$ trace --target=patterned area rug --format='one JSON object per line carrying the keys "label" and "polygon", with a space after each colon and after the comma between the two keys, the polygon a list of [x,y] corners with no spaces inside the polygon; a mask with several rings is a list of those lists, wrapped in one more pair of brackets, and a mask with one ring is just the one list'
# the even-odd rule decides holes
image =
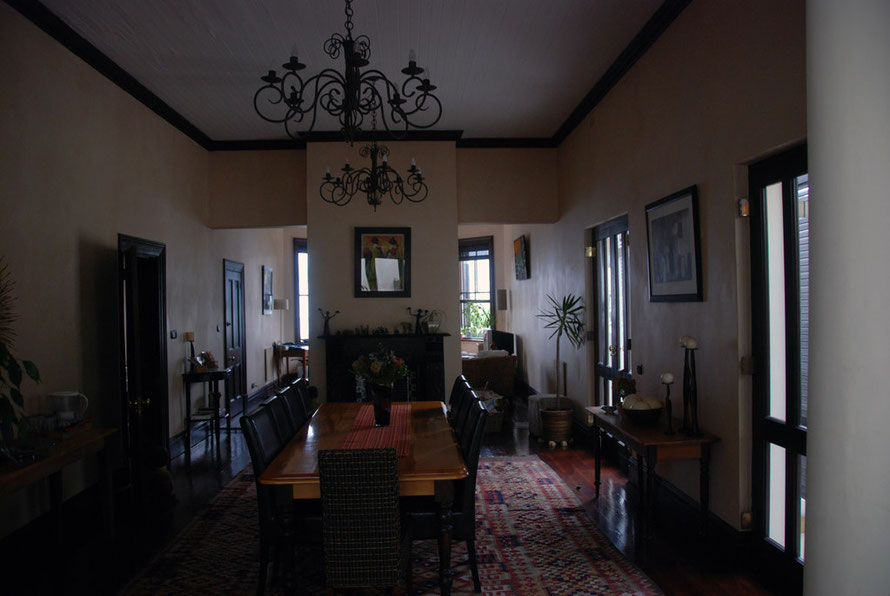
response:
{"label": "patterned area rug", "polygon": [[[477,549],[478,565],[484,594],[495,595],[638,595],[661,594],[657,586],[608,542],[581,508],[576,496],[551,468],[535,456],[481,459],[477,479]],[[123,594],[245,594],[255,592],[258,569],[258,536],[255,487],[250,467],[230,483],[124,590]],[[418,541],[413,546],[413,594],[438,594],[438,555],[435,541]],[[299,594],[324,593],[320,549],[301,548],[296,557],[301,570]],[[457,563],[453,594],[471,594],[473,589],[464,545],[460,542],[453,547],[452,562]],[[277,586],[269,590],[272,594],[281,593]]]}

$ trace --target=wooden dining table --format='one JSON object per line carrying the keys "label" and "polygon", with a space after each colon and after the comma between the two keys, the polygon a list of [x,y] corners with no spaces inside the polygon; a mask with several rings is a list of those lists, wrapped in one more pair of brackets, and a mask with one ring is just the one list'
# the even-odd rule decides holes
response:
{"label": "wooden dining table", "polygon": [[[443,594],[449,594],[452,581],[450,560],[451,540],[451,507],[453,499],[453,481],[465,478],[468,473],[453,431],[447,420],[445,403],[436,401],[423,401],[404,404],[394,403],[394,407],[410,407],[408,431],[401,439],[399,463],[400,496],[432,496],[440,503],[442,514],[442,531],[439,541],[440,569],[440,586]],[[264,471],[259,480],[261,484],[291,486],[294,499],[320,499],[320,481],[318,467],[318,451],[343,448],[352,431],[361,407],[369,405],[354,402],[342,403],[327,402],[322,405],[288,443]]]}

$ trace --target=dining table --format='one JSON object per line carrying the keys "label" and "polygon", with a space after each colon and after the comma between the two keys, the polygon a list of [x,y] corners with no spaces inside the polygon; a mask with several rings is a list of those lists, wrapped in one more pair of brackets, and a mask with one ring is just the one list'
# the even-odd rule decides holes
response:
{"label": "dining table", "polygon": [[454,433],[448,421],[445,403],[438,401],[417,401],[392,404],[391,423],[387,426],[374,426],[372,405],[355,402],[323,402],[309,420],[291,439],[268,466],[259,479],[261,484],[290,486],[294,499],[321,499],[318,454],[320,450],[353,448],[395,448],[399,455],[399,482],[400,496],[431,496],[439,503],[441,514],[441,532],[439,544],[441,594],[449,594],[453,580],[450,561],[452,525],[451,520],[454,481],[467,477],[468,472]]}

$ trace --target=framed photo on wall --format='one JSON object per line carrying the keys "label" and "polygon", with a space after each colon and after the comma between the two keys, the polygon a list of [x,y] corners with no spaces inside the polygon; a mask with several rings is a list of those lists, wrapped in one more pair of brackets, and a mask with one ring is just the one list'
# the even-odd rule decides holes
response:
{"label": "framed photo on wall", "polygon": [[262,311],[263,315],[272,315],[273,311],[273,269],[270,267],[262,266]]}
{"label": "framed photo on wall", "polygon": [[355,231],[354,294],[355,298],[368,297],[411,297],[410,259],[411,239],[411,229],[406,227],[356,227]]}
{"label": "framed photo on wall", "polygon": [[522,280],[529,279],[530,275],[530,265],[528,247],[525,235],[523,235],[514,240],[514,260],[515,276],[517,280]]}
{"label": "framed photo on wall", "polygon": [[646,206],[648,259],[649,295],[651,302],[703,301],[697,189],[694,185]]}

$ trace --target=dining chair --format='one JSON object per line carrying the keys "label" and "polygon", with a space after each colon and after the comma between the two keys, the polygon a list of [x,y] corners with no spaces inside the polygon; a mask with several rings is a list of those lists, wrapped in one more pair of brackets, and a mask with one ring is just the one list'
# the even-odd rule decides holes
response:
{"label": "dining chair", "polygon": [[297,390],[292,384],[278,392],[281,398],[282,398],[289,416],[295,429],[298,430],[305,424],[309,417],[304,404],[302,400],[299,396]]}
{"label": "dining chair", "polygon": [[398,455],[395,449],[356,449],[352,450],[320,450],[318,456],[318,463],[323,516],[322,532],[326,585],[327,591],[352,588],[400,587],[401,578],[409,581],[407,571],[410,542],[403,530],[400,514],[399,493]]}
{"label": "dining chair", "polygon": [[284,397],[279,393],[274,396],[263,404],[261,409],[270,409],[275,430],[282,444],[286,444],[293,436],[297,430],[291,417],[288,412]]}
{"label": "dining chair", "polygon": [[449,398],[449,421],[454,425],[457,412],[463,404],[466,399],[471,388],[465,376],[461,374],[455,380]]}
{"label": "dining chair", "polygon": [[469,432],[472,433],[472,426],[467,424],[468,418],[473,409],[474,405],[481,402],[475,391],[471,389],[467,393],[455,419],[454,428],[455,433],[459,441]]}
{"label": "dining chair", "polygon": [[[467,416],[467,424],[473,429],[467,433],[468,438],[461,444],[461,451],[469,474],[466,478],[455,481],[454,492],[454,500],[451,511],[452,540],[465,542],[467,546],[468,560],[471,570],[475,592],[481,592],[481,584],[478,572],[475,545],[475,491],[477,471],[482,442],[488,416],[488,412],[479,400],[473,400]],[[412,540],[439,539],[441,532],[441,521],[442,513],[438,506],[424,501],[414,501],[410,510],[406,512],[406,518]],[[444,554],[440,550],[440,558]]]}
{"label": "dining chair", "polygon": [[309,385],[303,380],[301,379],[291,384],[291,385],[303,404],[303,406],[309,418],[311,418],[315,411],[313,406],[314,396],[313,394],[317,395],[317,388]]}

